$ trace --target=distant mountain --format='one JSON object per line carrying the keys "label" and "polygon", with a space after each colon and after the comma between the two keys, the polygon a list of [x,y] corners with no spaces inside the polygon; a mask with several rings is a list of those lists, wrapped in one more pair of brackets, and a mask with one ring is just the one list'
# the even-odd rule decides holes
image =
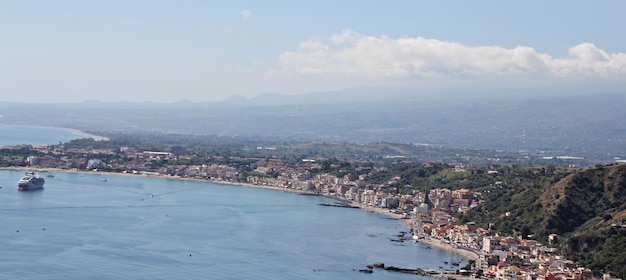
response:
{"label": "distant mountain", "polygon": [[320,141],[423,143],[442,146],[505,150],[526,150],[538,156],[548,157],[565,155],[600,158],[606,162],[616,157],[626,157],[626,95],[620,87],[555,89],[547,88],[519,89],[501,92],[496,89],[472,92],[444,90],[437,92],[423,92],[400,88],[378,88],[356,89],[293,96],[270,93],[262,94],[254,98],[235,96],[221,102],[201,103],[184,102],[170,103],[109,103],[93,102],[60,104],[0,103],[1,123],[56,126],[80,129],[138,132],[155,132],[253,137],[275,137],[287,140]]}
{"label": "distant mountain", "polygon": [[351,102],[371,102],[384,100],[403,99],[410,98],[418,94],[424,97],[429,96],[423,92],[410,89],[396,88],[352,88],[326,92],[318,92],[295,95],[290,95],[272,92],[262,93],[254,97],[248,98],[241,96],[232,96],[221,101],[204,103],[205,105],[213,107],[257,107],[295,105],[310,105],[329,104]]}
{"label": "distant mountain", "polygon": [[248,98],[240,95],[232,96],[221,101],[201,103],[206,106],[217,107],[259,107],[293,105],[311,105],[345,103],[367,103],[384,101],[399,100],[413,103],[417,102],[458,101],[469,101],[474,102],[483,100],[526,100],[536,98],[568,98],[573,96],[590,95],[623,94],[626,90],[626,86],[621,84],[607,84],[601,87],[588,85],[556,86],[532,86],[511,88],[507,87],[476,87],[468,88],[457,86],[450,86],[430,87],[421,89],[402,87],[377,87],[349,88],[325,92],[314,92],[296,95],[273,92],[267,92]]}

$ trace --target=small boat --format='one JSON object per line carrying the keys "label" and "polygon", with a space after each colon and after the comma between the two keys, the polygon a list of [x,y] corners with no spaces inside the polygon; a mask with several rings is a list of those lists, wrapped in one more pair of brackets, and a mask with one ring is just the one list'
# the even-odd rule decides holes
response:
{"label": "small boat", "polygon": [[109,181],[105,178],[102,178],[101,181],[102,182],[106,182]]}

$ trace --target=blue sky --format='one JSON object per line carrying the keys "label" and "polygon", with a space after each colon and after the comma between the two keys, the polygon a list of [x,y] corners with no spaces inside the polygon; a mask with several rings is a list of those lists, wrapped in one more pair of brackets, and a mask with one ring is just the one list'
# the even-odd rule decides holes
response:
{"label": "blue sky", "polygon": [[264,92],[292,94],[374,86],[424,88],[453,84],[468,85],[544,85],[624,83],[626,76],[626,35],[624,31],[626,7],[625,1],[289,1],[162,1],[150,0],[120,1],[17,1],[0,1],[0,101],[79,102],[84,100],[169,102],[187,100],[199,102],[218,100],[234,95],[254,96]]}

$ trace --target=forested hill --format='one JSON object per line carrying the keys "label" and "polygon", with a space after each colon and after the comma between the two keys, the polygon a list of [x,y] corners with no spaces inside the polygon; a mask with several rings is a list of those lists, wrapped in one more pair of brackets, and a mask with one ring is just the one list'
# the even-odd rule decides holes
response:
{"label": "forested hill", "polygon": [[484,203],[470,211],[462,220],[476,221],[486,227],[490,223],[498,229],[513,231],[523,235],[533,234],[535,238],[547,244],[547,236],[552,233],[559,234],[559,244],[565,256],[576,261],[582,266],[590,268],[594,271],[610,271],[625,279],[626,275],[626,165],[598,166],[573,172],[550,184],[549,174],[545,179],[534,184],[513,185],[508,189],[501,190],[493,199],[486,199]]}

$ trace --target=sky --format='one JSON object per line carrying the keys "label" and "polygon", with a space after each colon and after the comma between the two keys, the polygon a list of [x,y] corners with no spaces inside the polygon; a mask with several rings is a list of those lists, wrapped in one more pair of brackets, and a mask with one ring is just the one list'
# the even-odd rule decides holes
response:
{"label": "sky", "polygon": [[601,1],[428,1],[410,0],[276,1],[182,0],[176,1],[144,0],[68,1],[0,0],[0,102],[81,102],[86,100],[136,102],[217,101],[236,95],[251,97],[264,93],[298,94],[368,87],[397,87],[423,89],[459,85],[463,88],[539,85],[612,84],[625,85],[626,78],[626,1],[611,0]]}

